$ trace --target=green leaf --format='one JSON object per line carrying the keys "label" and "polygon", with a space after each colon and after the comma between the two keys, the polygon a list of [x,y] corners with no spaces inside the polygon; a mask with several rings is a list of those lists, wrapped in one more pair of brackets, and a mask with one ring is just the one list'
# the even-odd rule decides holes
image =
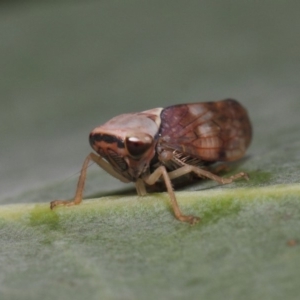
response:
{"label": "green leaf", "polygon": [[[81,205],[74,207],[62,207],[51,211],[48,204],[18,204],[2,206],[0,213],[1,246],[2,270],[6,275],[2,283],[2,291],[20,298],[25,295],[34,299],[56,297],[61,298],[67,295],[76,299],[99,297],[105,299],[147,299],[160,297],[164,299],[181,298],[203,298],[218,299],[222,296],[247,299],[264,298],[268,293],[265,289],[272,290],[279,294],[297,294],[300,263],[299,241],[300,211],[300,185],[276,185],[276,186],[256,188],[214,189],[198,192],[176,192],[181,207],[184,212],[198,215],[202,219],[200,223],[193,226],[176,221],[172,215],[167,193],[154,194],[141,198],[134,196],[113,196],[83,201]],[[274,299],[280,298],[274,294]]]}

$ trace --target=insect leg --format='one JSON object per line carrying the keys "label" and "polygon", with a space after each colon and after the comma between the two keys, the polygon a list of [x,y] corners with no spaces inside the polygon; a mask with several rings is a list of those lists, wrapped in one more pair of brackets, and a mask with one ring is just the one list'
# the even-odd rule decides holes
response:
{"label": "insect leg", "polygon": [[136,188],[138,196],[145,196],[147,193],[144,182],[142,179],[138,179],[135,183]]}
{"label": "insect leg", "polygon": [[152,185],[157,181],[158,181],[160,177],[163,177],[171,202],[174,213],[176,218],[181,221],[186,222],[193,224],[197,223],[200,219],[197,217],[189,215],[183,215],[178,205],[172,186],[171,181],[169,177],[165,167],[164,166],[160,166],[151,174],[144,178],[143,179],[147,184]]}
{"label": "insect leg", "polygon": [[65,205],[68,206],[80,204],[82,200],[82,196],[85,182],[87,169],[89,163],[92,158],[91,153],[86,158],[81,169],[80,176],[77,185],[76,193],[74,199],[75,200],[55,200],[50,203],[50,208],[52,209],[57,206],[61,205]]}
{"label": "insect leg", "polygon": [[201,177],[205,177],[213,180],[221,184],[228,184],[239,178],[246,178],[244,179],[249,180],[247,173],[241,172],[227,178],[224,178],[216,175],[208,171],[195,166],[190,165],[186,165],[169,173],[168,174],[170,179],[174,179],[176,178],[192,172]]}
{"label": "insect leg", "polygon": [[99,155],[93,154],[95,153],[90,153],[91,159],[92,160],[108,173],[112,176],[118,179],[122,182],[126,183],[131,182],[126,178],[124,177],[113,169],[114,168]]}
{"label": "insect leg", "polygon": [[128,182],[128,180],[121,175],[114,171],[110,164],[103,160],[102,157],[97,155],[93,153],[90,153],[86,158],[82,166],[80,174],[74,199],[72,200],[55,200],[50,203],[50,208],[52,209],[56,207],[56,206],[63,205],[68,206],[77,205],[81,203],[86,177],[86,176],[88,165],[91,160],[98,164],[98,165],[110,174],[120,180],[124,182]]}

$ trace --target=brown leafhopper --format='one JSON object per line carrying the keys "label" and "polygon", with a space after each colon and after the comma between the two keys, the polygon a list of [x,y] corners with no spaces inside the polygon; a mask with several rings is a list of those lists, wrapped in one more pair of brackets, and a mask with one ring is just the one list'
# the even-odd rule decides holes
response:
{"label": "brown leafhopper", "polygon": [[222,101],[174,105],[164,108],[156,108],[146,111],[119,115],[93,130],[90,134],[89,139],[91,146],[97,154],[91,152],[86,158],[82,167],[75,196],[72,201],[62,200],[51,201],[51,209],[59,205],[75,205],[81,203],[88,163],[92,160],[111,175],[123,182],[134,182],[138,195],[142,196],[146,194],[146,186],[155,184],[158,180],[164,182],[170,198],[175,217],[179,220],[193,224],[199,221],[198,217],[183,214],[179,207],[172,187],[171,180],[182,176],[191,173],[201,178],[209,178],[221,184],[227,184],[241,177],[248,179],[247,173],[242,172],[227,178],[219,177],[208,170],[207,166],[216,162],[236,161],[244,155],[252,137],[252,128],[247,112],[236,100],[227,99]]}

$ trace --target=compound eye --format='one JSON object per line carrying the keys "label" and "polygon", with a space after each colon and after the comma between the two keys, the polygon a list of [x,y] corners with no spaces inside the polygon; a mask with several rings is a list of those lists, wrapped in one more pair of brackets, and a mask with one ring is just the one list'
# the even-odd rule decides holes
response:
{"label": "compound eye", "polygon": [[133,158],[139,158],[144,154],[150,149],[153,143],[153,139],[150,135],[146,134],[139,134],[141,135],[137,135],[126,137],[125,141],[125,145],[128,152]]}

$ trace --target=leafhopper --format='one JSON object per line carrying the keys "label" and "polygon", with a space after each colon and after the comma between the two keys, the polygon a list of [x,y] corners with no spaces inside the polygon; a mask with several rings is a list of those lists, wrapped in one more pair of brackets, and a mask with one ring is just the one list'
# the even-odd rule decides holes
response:
{"label": "leafhopper", "polygon": [[220,101],[184,104],[175,105],[164,108],[156,108],[140,112],[119,115],[93,130],[89,136],[89,142],[94,151],[87,156],[82,167],[74,200],[56,200],[51,202],[51,209],[59,205],[64,205],[68,206],[81,204],[88,164],[93,161],[111,175],[123,182],[134,182],[139,196],[145,195],[147,185],[153,185],[159,181],[163,181],[167,190],[175,216],[178,220],[194,224],[200,219],[195,216],[182,214],[173,191],[171,180],[192,173],[201,178],[208,178],[222,184],[228,184],[239,178],[248,179],[247,173],[242,172],[226,178],[212,173],[207,167],[213,163],[234,161],[242,158],[251,141],[252,133],[251,124],[247,112],[240,103],[232,99],[228,99]]}

